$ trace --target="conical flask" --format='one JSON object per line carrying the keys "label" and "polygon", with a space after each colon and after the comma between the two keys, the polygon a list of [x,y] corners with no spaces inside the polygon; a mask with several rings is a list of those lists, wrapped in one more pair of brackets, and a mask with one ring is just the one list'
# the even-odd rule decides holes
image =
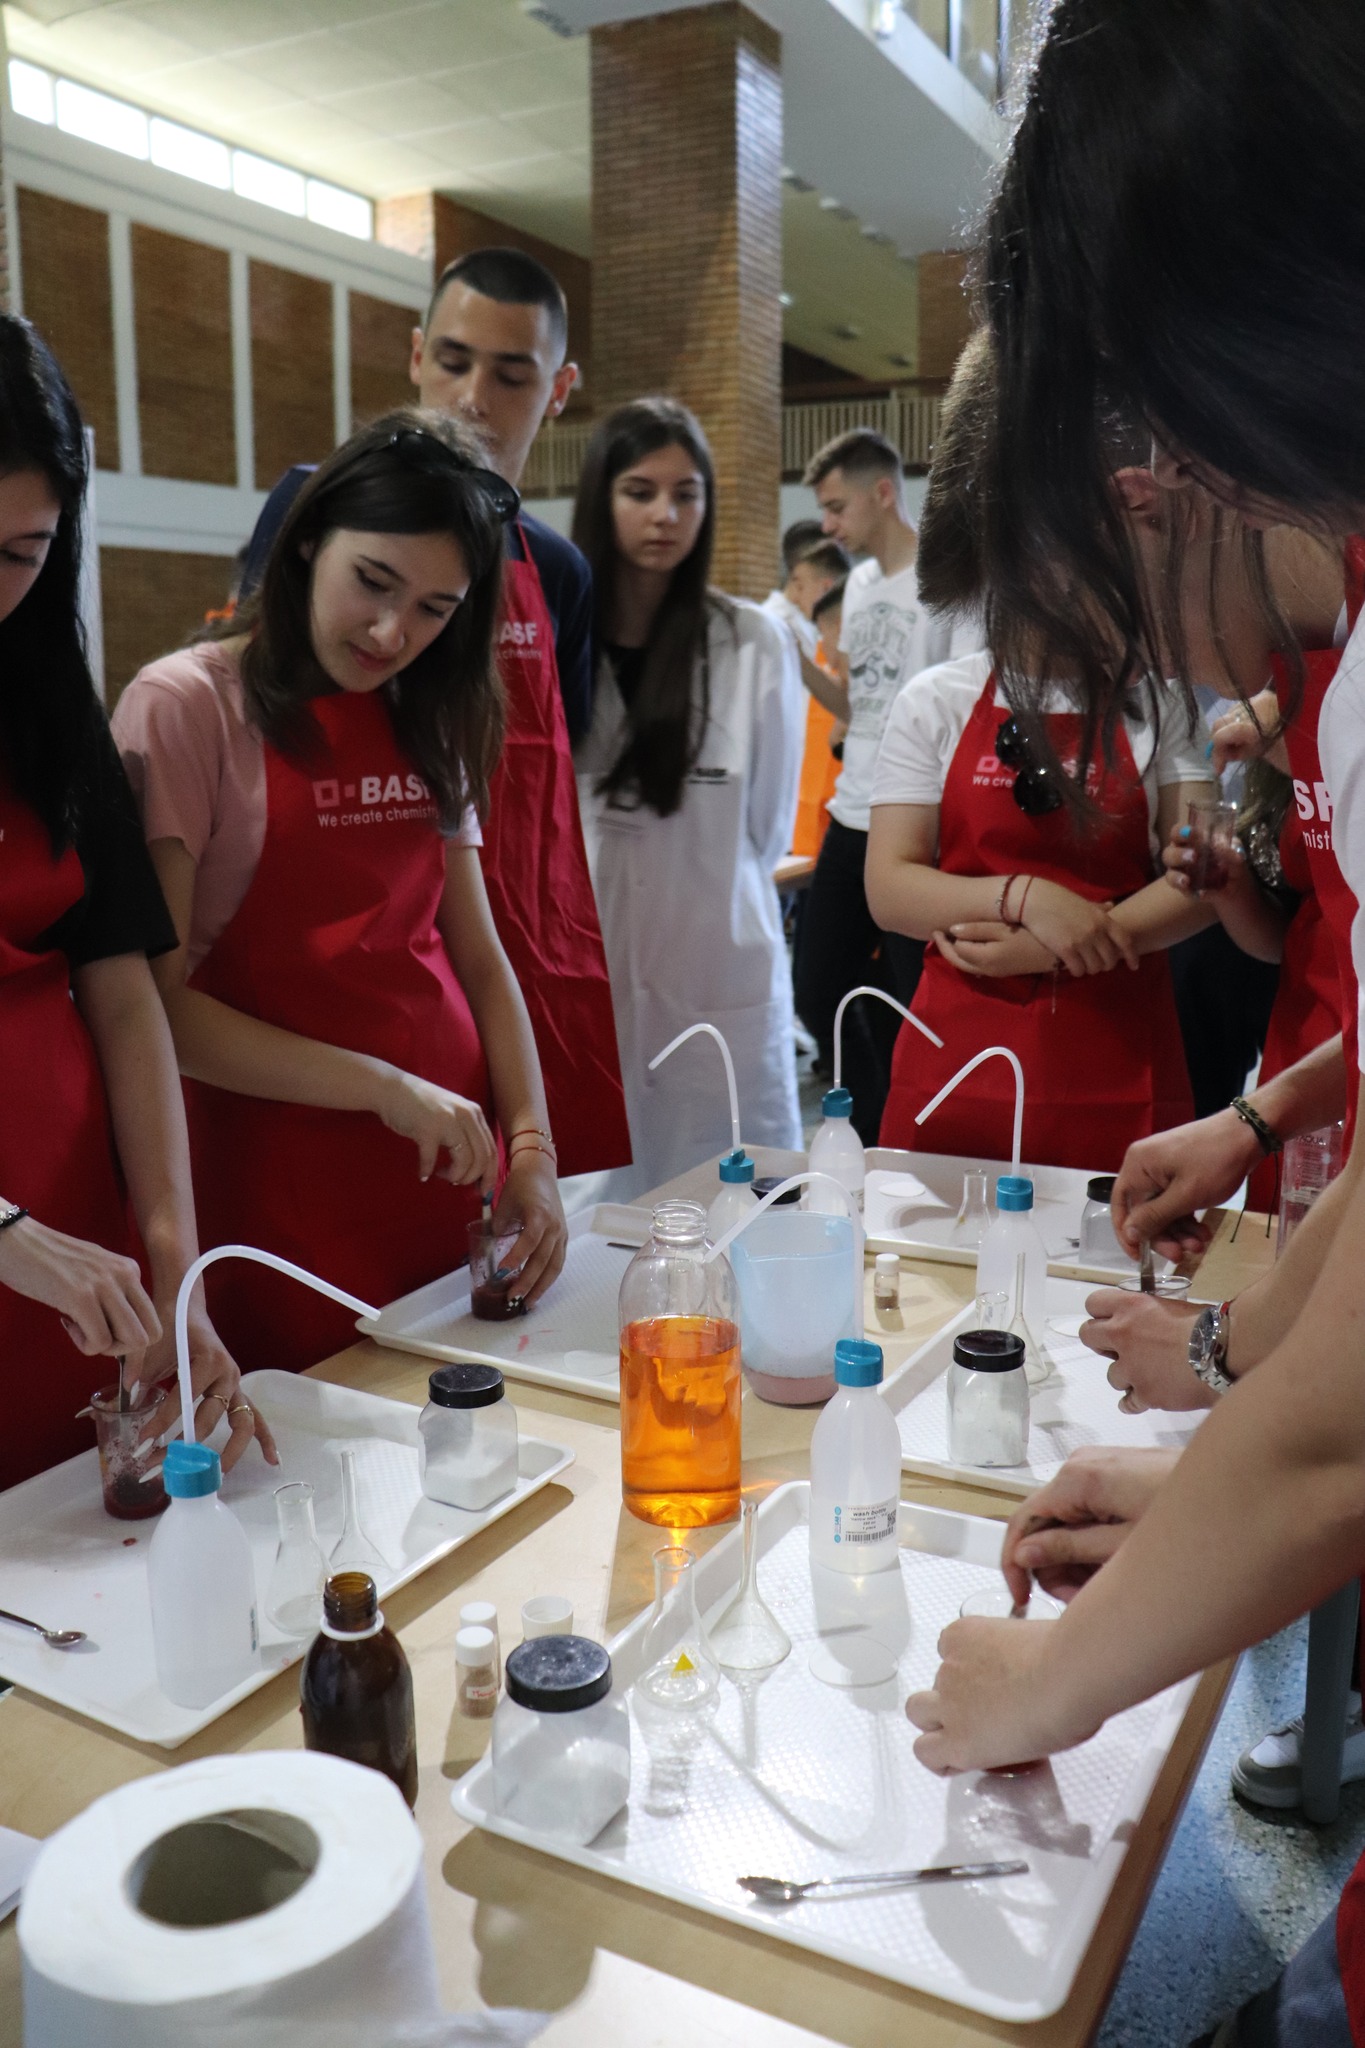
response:
{"label": "conical flask", "polygon": [[756,1674],[773,1669],[791,1653],[790,1639],[763,1600],[757,1588],[757,1543],[756,1510],[752,1500],[744,1500],[742,1511],[742,1570],[739,1591],[710,1634],[710,1644],[720,1667],[730,1675]]}
{"label": "conical flask", "polygon": [[274,1489],[280,1539],[266,1595],[265,1609],[268,1619],[288,1637],[315,1634],[321,1616],[323,1588],[328,1568],[325,1554],[318,1538],[314,1520],[313,1487],[305,1481],[294,1481]]}
{"label": "conical flask", "polygon": [[951,1227],[950,1240],[953,1245],[979,1251],[982,1239],[991,1221],[988,1193],[988,1176],[984,1170],[968,1170],[963,1177],[963,1190],[959,1209]]}
{"label": "conical flask", "polygon": [[719,1668],[704,1631],[697,1608],[695,1584],[696,1555],[684,1546],[673,1544],[654,1551],[655,1597],[642,1644],[643,1672],[636,1689],[658,1707],[691,1712],[705,1708],[719,1693]]}
{"label": "conical flask", "polygon": [[392,1568],[388,1560],[367,1535],[359,1517],[355,1466],[356,1454],[354,1448],[341,1449],[344,1522],[342,1532],[332,1550],[328,1569],[329,1577],[348,1572],[366,1574],[378,1584],[392,1576]]}

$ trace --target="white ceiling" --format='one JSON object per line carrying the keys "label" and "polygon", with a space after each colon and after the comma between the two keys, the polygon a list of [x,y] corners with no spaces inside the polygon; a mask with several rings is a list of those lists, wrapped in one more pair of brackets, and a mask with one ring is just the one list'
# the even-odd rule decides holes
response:
{"label": "white ceiling", "polygon": [[[3,8],[9,51],[372,197],[439,188],[564,247],[590,254],[589,37],[559,37],[515,0],[20,0]],[[792,298],[783,329],[795,344],[872,378],[908,374],[889,358],[915,355],[916,299],[914,267],[860,233],[860,221],[820,209],[819,194],[787,190],[784,201],[784,283]],[[882,192],[888,202],[896,175],[890,151],[882,155]],[[846,325],[861,330],[853,339],[835,332]],[[943,233],[916,246],[943,244]]]}

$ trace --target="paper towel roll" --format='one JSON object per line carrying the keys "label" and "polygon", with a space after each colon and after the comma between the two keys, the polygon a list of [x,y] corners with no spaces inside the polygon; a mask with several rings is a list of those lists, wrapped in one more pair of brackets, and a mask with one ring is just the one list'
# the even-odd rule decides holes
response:
{"label": "paper towel roll", "polygon": [[[423,1883],[421,1837],[396,1787],[378,1773],[324,1754],[264,1752],[207,1759],[138,1781],[102,1798],[45,1844],[25,1887],[18,1926],[23,1957],[25,2048],[279,2048],[325,2042],[328,2048],[373,2048],[500,2038],[492,2015],[466,2023],[441,2012]],[[506,2038],[529,2038],[510,2013]]]}

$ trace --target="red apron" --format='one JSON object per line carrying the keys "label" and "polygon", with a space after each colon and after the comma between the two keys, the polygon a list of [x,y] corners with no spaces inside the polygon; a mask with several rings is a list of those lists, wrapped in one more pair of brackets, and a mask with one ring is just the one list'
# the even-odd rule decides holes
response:
{"label": "red apron", "polygon": [[[1026,1083],[1022,1152],[1031,1163],[1116,1171],[1132,1141],[1189,1118],[1193,1109],[1167,960],[1162,952],[1144,956],[1135,975],[1122,966],[1108,973],[1076,979],[1066,974],[992,979],[966,976],[931,947],[911,1008],[945,1040],[940,1052],[907,1024],[899,1032],[880,1137],[883,1145],[969,1156],[1007,1157],[1014,1093],[1013,1076],[1006,1061],[986,1061],[921,1128],[913,1117],[970,1056],[990,1045],[1006,1045],[1021,1057]],[[1146,885],[1153,877],[1147,801],[1125,732],[1120,725],[1114,765],[1099,774],[1092,791],[1106,818],[1092,833],[1080,832],[1064,809],[1042,817],[1027,817],[1013,801],[1013,773],[995,758],[995,737],[1007,712],[997,706],[994,674],[990,675],[949,765],[940,812],[939,868],[963,876],[1026,874],[1054,880],[1093,901],[1120,900]],[[1048,728],[1060,759],[1076,756],[1081,720],[1070,713],[1049,715]]]}
{"label": "red apron", "polygon": [[553,627],[524,531],[518,528],[524,560],[505,562],[499,663],[509,705],[503,758],[493,779],[481,861],[493,917],[527,1005],[538,1051],[561,1176],[629,1164],[631,1153],[606,959],[584,845],[574,771],[557,672]]}
{"label": "red apron", "polygon": [[[74,848],[54,860],[46,827],[26,804],[0,787],[0,1072],[6,1076],[0,1120],[0,1195],[29,1209],[37,1221],[124,1255],[134,1250],[127,1203],[115,1157],[106,1094],[95,1048],[71,996],[68,960],[61,951],[34,952],[34,941],[83,896],[84,877]],[[7,1487],[91,1446],[92,1426],[74,1419],[93,1391],[115,1378],[112,1360],[78,1353],[54,1309],[0,1287],[0,1358],[5,1368],[6,1423],[0,1434],[0,1487]]]}
{"label": "red apron", "polygon": [[[266,744],[267,829],[259,866],[237,913],[191,978],[190,986],[237,1009],[305,1036],[374,1056],[489,1106],[488,1077],[474,1021],[435,925],[445,881],[445,852],[429,791],[400,751],[381,695],[340,694],[312,701],[328,747],[324,758],[299,765]],[[375,1115],[276,1102],[186,1082],[200,1238],[206,1246],[235,1241],[275,1251],[379,1307],[457,1267],[466,1259],[465,1224],[479,1212],[479,1193],[436,1178],[420,1183],[416,1145],[388,1130]],[[242,1369],[302,1369],[354,1341],[354,1314],[268,1270],[241,1261],[206,1274],[212,1320]]]}

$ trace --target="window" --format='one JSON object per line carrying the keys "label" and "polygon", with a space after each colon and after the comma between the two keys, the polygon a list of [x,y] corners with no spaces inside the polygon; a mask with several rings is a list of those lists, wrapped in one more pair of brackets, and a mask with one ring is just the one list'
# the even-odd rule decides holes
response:
{"label": "window", "polygon": [[140,109],[64,78],[58,78],[55,91],[57,124],[63,131],[139,159],[147,160],[149,153],[147,116]]}
{"label": "window", "polygon": [[153,117],[150,124],[151,161],[160,168],[192,178],[221,190],[232,189],[231,153],[227,145],[216,139],[159,117]]}

